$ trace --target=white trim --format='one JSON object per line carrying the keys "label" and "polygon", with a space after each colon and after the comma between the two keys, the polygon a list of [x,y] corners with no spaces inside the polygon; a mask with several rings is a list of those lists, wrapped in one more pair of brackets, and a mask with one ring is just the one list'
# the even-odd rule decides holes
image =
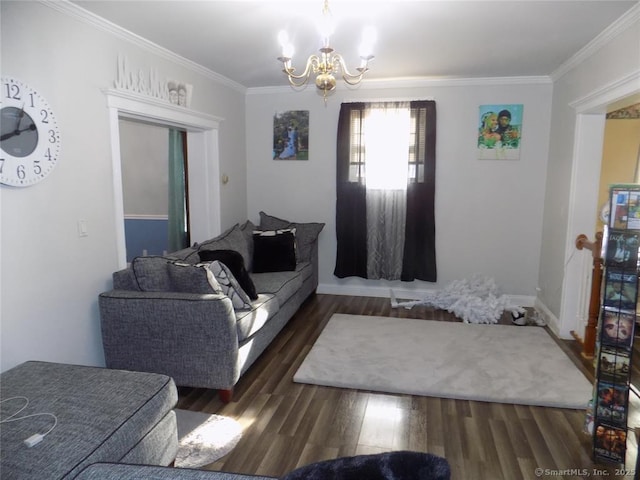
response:
{"label": "white trim", "polygon": [[186,129],[189,155],[189,174],[190,232],[192,241],[203,241],[219,234],[221,230],[221,219],[220,202],[218,130],[221,118],[181,107],[153,98],[121,90],[108,89],[103,91],[107,102],[111,135],[112,163],[112,177],[114,192],[114,224],[116,235],[116,251],[120,269],[126,267],[126,244],[125,237],[122,175],[120,151],[119,119],[123,117]]}
{"label": "white trim", "polygon": [[603,31],[558,68],[550,75],[551,79],[555,82],[563,76],[593,55],[598,50],[627,29],[640,19],[640,1]]}
{"label": "white trim", "polygon": [[640,69],[631,73],[580,98],[568,104],[579,113],[598,113],[605,114],[607,105],[617,101],[629,95],[634,85],[637,89],[640,84]]}
{"label": "white trim", "polygon": [[168,221],[168,215],[161,215],[139,214],[125,214],[124,217],[125,220],[139,220],[162,221]]}
{"label": "white trim", "polygon": [[[516,77],[494,77],[460,78],[449,77],[441,78],[417,78],[365,79],[355,87],[342,83],[337,88],[341,91],[350,91],[380,89],[397,88],[456,87],[524,85],[552,84],[551,78],[547,76],[520,76]],[[246,90],[246,95],[267,94],[281,94],[301,92],[307,89],[314,94],[315,90],[311,84],[305,87],[297,88],[287,85],[263,87],[251,87]]]}
{"label": "white trim", "polygon": [[200,131],[206,129],[218,129],[222,118],[169,103],[162,100],[119,89],[104,89],[103,92],[107,97],[108,108],[116,108],[123,117],[145,121],[161,120],[164,125],[185,128],[189,131],[193,130]]}
{"label": "white trim", "polygon": [[115,24],[67,0],[39,0],[42,4],[71,17],[81,21],[86,24],[100,29],[128,42],[133,44],[140,48],[158,56],[180,65],[194,72],[214,81],[231,88],[241,93],[246,93],[246,87],[197,63],[187,59],[177,54]]}
{"label": "white trim", "polygon": [[538,298],[536,298],[534,304],[534,309],[543,315],[545,321],[547,326],[549,327],[556,337],[560,338],[569,339],[573,339],[573,336],[561,336],[560,331],[559,324],[559,320],[543,302]]}

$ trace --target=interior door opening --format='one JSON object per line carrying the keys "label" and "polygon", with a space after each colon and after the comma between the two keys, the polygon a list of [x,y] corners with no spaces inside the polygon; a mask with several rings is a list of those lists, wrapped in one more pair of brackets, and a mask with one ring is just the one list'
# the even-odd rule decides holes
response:
{"label": "interior door opening", "polygon": [[139,255],[162,255],[185,248],[190,242],[188,196],[188,164],[186,131],[164,125],[124,118],[120,118],[119,121],[122,174],[126,259],[128,263]]}

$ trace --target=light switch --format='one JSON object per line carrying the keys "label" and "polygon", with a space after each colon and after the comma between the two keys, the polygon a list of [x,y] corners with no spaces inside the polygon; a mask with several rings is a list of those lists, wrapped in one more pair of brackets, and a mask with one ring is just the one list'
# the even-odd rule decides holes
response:
{"label": "light switch", "polygon": [[78,220],[78,236],[80,237],[84,237],[88,236],[88,228],[86,220]]}

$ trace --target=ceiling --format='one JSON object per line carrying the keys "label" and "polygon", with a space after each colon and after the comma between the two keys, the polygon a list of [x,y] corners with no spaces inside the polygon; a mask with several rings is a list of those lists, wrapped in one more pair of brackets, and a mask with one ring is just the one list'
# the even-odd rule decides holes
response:
{"label": "ceiling", "polygon": [[[358,62],[357,49],[364,26],[371,25],[378,31],[374,57],[367,78],[382,80],[414,78],[467,78],[533,76],[548,76],[638,2],[611,0],[528,0],[474,1],[398,0],[392,1],[332,0],[330,7],[337,26],[330,45],[355,67]],[[273,1],[169,0],[118,1],[74,0],[76,4],[134,33],[248,88],[287,85],[277,58],[280,53],[277,37],[280,30],[286,29],[297,51],[292,64],[301,71],[309,54],[318,52],[319,40],[314,21],[321,16],[322,0]]]}

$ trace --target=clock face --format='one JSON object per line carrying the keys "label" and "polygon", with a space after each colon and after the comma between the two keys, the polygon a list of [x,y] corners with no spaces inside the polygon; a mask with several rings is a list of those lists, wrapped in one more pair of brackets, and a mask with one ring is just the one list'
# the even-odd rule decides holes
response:
{"label": "clock face", "polygon": [[22,187],[33,185],[45,178],[57,164],[60,151],[60,132],[54,113],[46,100],[37,91],[25,84],[10,77],[2,77],[1,82],[0,113],[0,184]]}

